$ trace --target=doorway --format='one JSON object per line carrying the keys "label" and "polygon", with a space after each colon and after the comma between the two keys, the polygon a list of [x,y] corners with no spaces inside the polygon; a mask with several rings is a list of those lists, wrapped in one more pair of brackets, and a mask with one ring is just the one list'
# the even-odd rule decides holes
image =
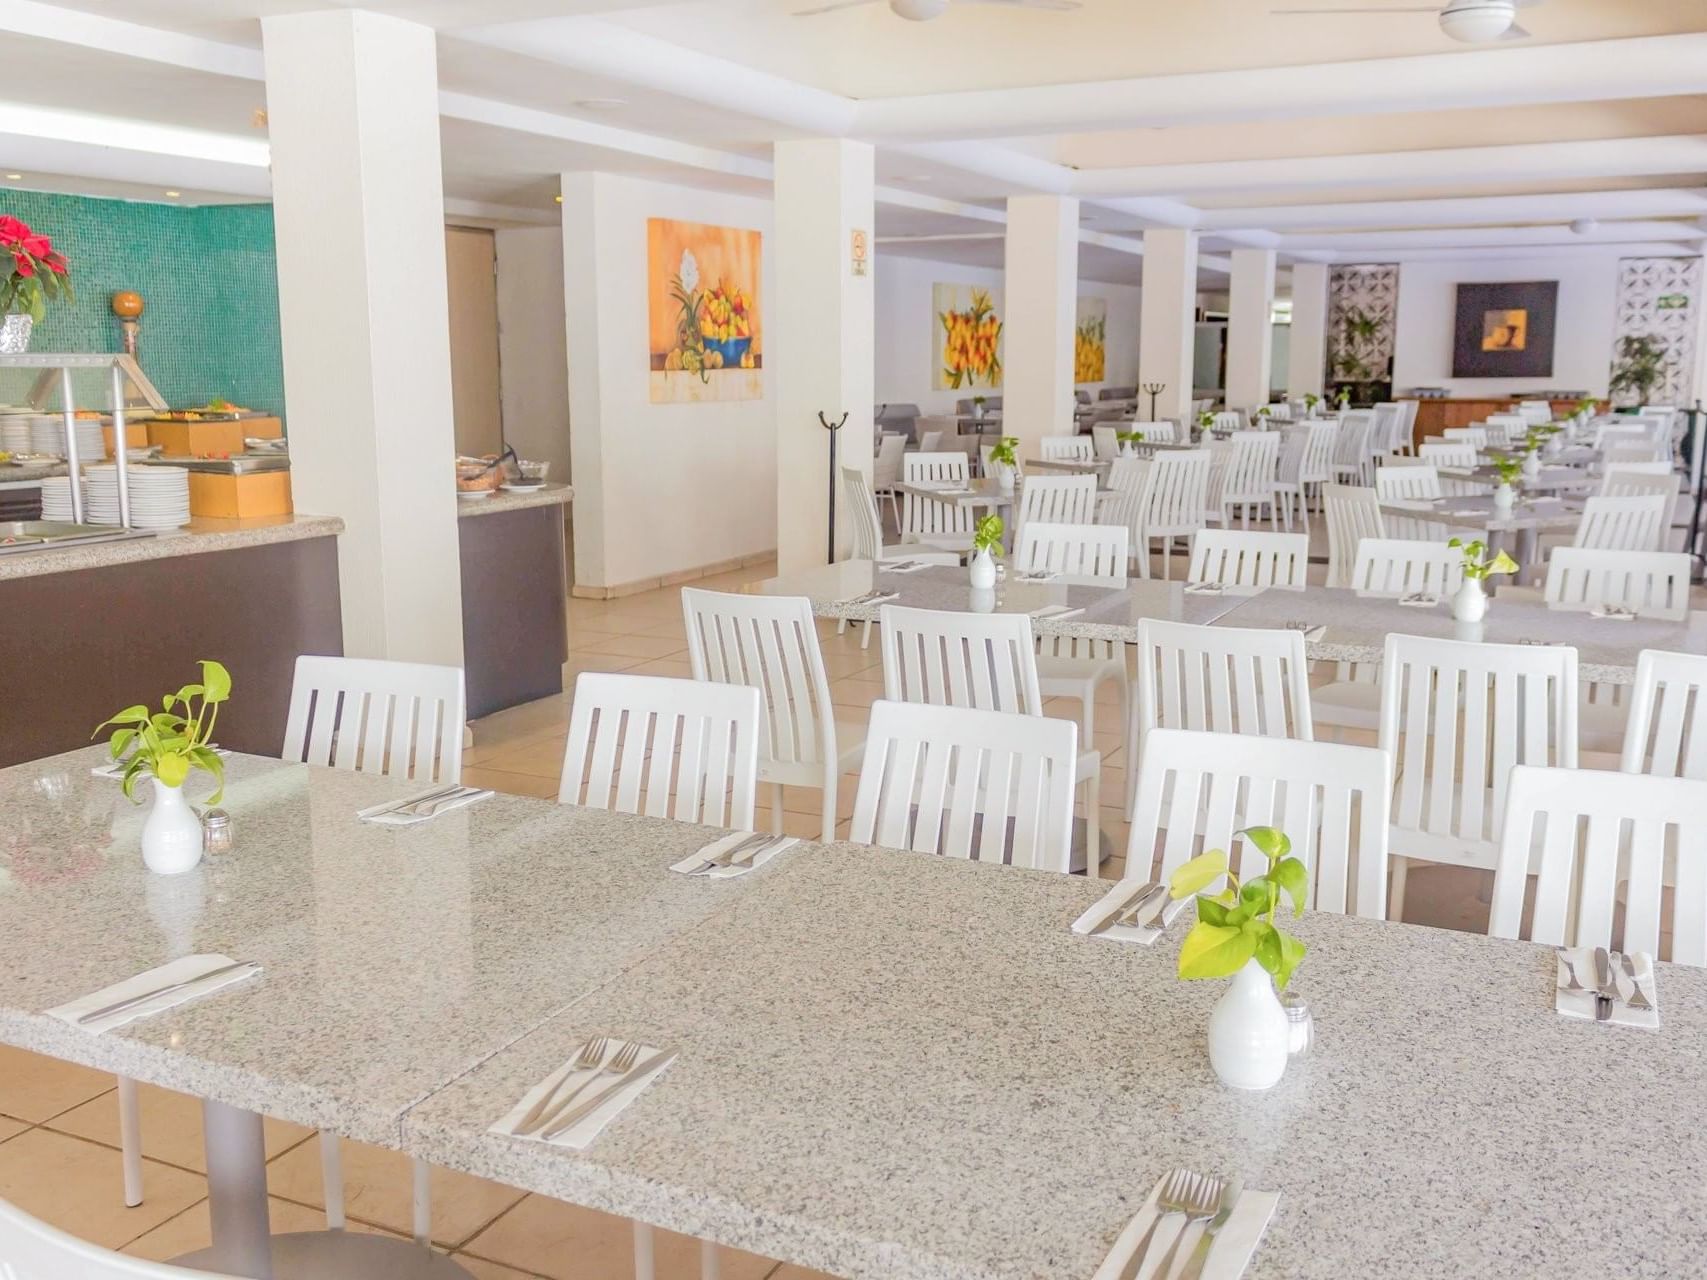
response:
{"label": "doorway", "polygon": [[446,228],[447,282],[455,444],[458,454],[476,457],[499,452],[503,446],[500,361],[498,331],[495,236],[490,230],[458,227]]}

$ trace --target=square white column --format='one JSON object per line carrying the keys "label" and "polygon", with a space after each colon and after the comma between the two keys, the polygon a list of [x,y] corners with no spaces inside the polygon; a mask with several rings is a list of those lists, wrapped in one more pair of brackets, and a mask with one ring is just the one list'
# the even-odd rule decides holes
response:
{"label": "square white column", "polygon": [[1269,402],[1272,365],[1272,315],[1275,285],[1275,252],[1270,249],[1240,248],[1232,251],[1226,381],[1226,402],[1229,408],[1255,409]]}
{"label": "square white column", "polygon": [[[875,372],[875,266],[870,250],[874,216],[874,151],[870,145],[833,138],[777,142],[774,168],[776,263],[775,324],[767,327],[767,357],[774,352],[777,411],[777,548],[779,572],[827,563],[830,434],[819,422],[820,413],[832,425],[846,412],[846,423],[837,434],[837,557],[848,554],[852,518],[839,472],[853,466],[870,475],[873,459]],[[856,233],[864,238],[863,275],[855,256]]]}
{"label": "square white column", "polygon": [[1296,263],[1292,269],[1292,318],[1287,386],[1290,396],[1299,397],[1309,394],[1323,395],[1325,380],[1329,266],[1318,263]]}
{"label": "square white column", "polygon": [[[1165,386],[1155,402],[1157,418],[1186,421],[1193,398],[1193,365],[1196,319],[1197,279],[1197,233],[1186,229],[1158,229],[1145,230],[1139,361],[1139,383]],[[1141,391],[1139,404],[1147,406],[1150,397]]]}
{"label": "square white column", "polygon": [[426,26],[364,11],[331,10],[265,18],[263,24],[284,366],[295,502],[299,510],[343,517],[339,557],[345,650],[348,655],[461,665],[463,650],[435,34]]}
{"label": "square white column", "polygon": [[1051,195],[1011,196],[1007,202],[1003,336],[1002,435],[1019,438],[1018,457],[1022,460],[1039,456],[1042,436],[1074,434],[1074,340],[1078,270],[1080,203],[1077,198]]}

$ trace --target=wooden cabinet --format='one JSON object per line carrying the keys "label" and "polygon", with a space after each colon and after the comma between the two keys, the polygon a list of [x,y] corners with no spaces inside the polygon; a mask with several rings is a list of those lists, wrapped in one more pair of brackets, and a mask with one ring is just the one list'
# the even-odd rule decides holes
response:
{"label": "wooden cabinet", "polygon": [[[1490,415],[1508,412],[1515,401],[1510,397],[1476,399],[1462,398],[1440,399],[1419,399],[1413,437],[1417,441],[1441,434],[1444,429],[1468,426],[1486,420]],[[1575,411],[1580,402],[1576,400],[1556,400],[1551,402],[1555,417],[1567,415]]]}

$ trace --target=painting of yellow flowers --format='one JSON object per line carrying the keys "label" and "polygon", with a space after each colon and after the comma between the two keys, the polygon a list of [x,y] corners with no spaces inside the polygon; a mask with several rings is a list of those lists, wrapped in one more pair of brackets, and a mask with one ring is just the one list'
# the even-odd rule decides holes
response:
{"label": "painting of yellow flowers", "polygon": [[933,287],[933,388],[939,390],[983,389],[1001,386],[1001,346],[1002,328],[999,293],[989,288],[959,284],[936,283]]}
{"label": "painting of yellow flowers", "polygon": [[1082,297],[1077,300],[1074,349],[1075,369],[1075,383],[1100,383],[1106,379],[1106,346],[1107,304],[1106,299],[1094,297]]}
{"label": "painting of yellow flowers", "polygon": [[760,309],[762,236],[759,231],[651,218],[647,224],[650,399],[653,403],[699,402],[763,398],[763,353]]}

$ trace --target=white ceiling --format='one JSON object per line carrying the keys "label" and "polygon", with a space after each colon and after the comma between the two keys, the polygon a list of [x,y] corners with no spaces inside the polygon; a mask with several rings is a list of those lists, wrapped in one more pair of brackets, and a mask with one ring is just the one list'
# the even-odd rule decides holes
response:
{"label": "white ceiling", "polygon": [[[879,250],[999,267],[1005,197],[1037,191],[1077,195],[1084,213],[1083,276],[1128,282],[1141,277],[1140,232],[1151,225],[1201,228],[1210,279],[1231,247],[1273,246],[1283,262],[1496,255],[1700,253],[1707,212],[1707,0],[1548,0],[1522,14],[1533,40],[1470,48],[1443,37],[1430,14],[1271,17],[1269,0],[1089,0],[1069,15],[965,5],[930,23],[906,23],[880,4],[809,19],[792,16],[814,0],[364,0],[361,5],[438,27],[447,205],[454,217],[499,222],[555,221],[558,174],[592,168],[650,175],[712,189],[765,192],[774,141],[831,133],[877,144]],[[25,173],[18,185],[157,198],[170,186],[187,201],[264,198],[267,188],[260,17],[336,4],[338,0],[9,0],[0,10],[0,170]],[[1568,229],[1583,216],[1599,220],[1588,236]]]}

